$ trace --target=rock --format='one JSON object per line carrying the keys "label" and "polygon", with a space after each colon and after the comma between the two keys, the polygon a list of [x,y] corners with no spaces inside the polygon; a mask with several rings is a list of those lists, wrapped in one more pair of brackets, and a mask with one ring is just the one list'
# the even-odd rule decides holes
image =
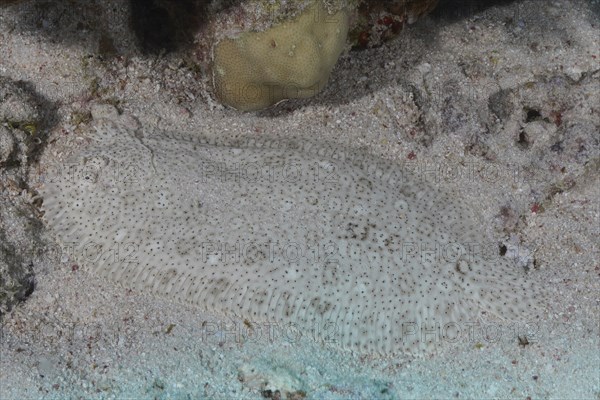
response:
{"label": "rock", "polygon": [[[0,199],[0,239],[0,316],[10,310],[15,303],[25,300],[34,290],[33,254],[39,242],[35,239],[37,235],[20,235],[16,232],[25,232],[31,229],[43,229],[39,221],[22,213],[22,209],[14,207],[3,195]],[[28,242],[28,246],[22,247],[24,242]]]}
{"label": "rock", "polygon": [[8,79],[4,77],[0,77],[0,122],[8,122],[10,125],[15,126],[30,124],[34,121],[39,120],[40,116],[39,112],[37,108],[35,99],[16,82]]}
{"label": "rock", "polygon": [[238,370],[238,379],[247,387],[253,390],[258,391],[266,398],[293,399],[303,398],[307,395],[304,389],[305,385],[297,375],[291,370],[282,366],[272,366],[261,362],[251,364],[244,364]]}
{"label": "rock", "polygon": [[9,159],[15,147],[15,141],[11,133],[7,127],[0,126],[0,164],[5,164]]}
{"label": "rock", "polygon": [[28,200],[26,179],[32,151],[35,145],[31,139],[35,134],[36,127],[40,124],[40,114],[38,104],[33,93],[26,90],[26,83],[13,81],[0,76],[0,316],[7,312],[17,303],[27,298],[35,288],[34,267],[40,262],[40,258],[49,247],[44,235],[45,229],[36,217],[34,209]]}
{"label": "rock", "polygon": [[326,84],[339,56],[348,47],[372,47],[377,46],[397,35],[406,23],[411,23],[434,8],[438,0],[363,1],[359,0],[335,1],[312,0],[280,1],[249,0],[219,10],[214,1],[206,10],[207,25],[196,34],[196,53],[201,61],[210,64],[215,94],[222,103],[244,111],[260,110],[286,99],[311,97],[320,92]]}
{"label": "rock", "polygon": [[360,2],[349,36],[349,41],[354,48],[366,48],[377,47],[399,35],[406,24],[412,24],[420,17],[430,12],[437,6],[438,0],[369,0]]}
{"label": "rock", "polygon": [[508,119],[513,112],[514,108],[514,92],[510,89],[502,89],[492,94],[489,98],[488,102],[488,106],[489,110],[497,116],[500,120],[504,121]]}
{"label": "rock", "polygon": [[108,119],[114,119],[118,118],[118,113],[117,109],[113,106],[109,104],[93,104],[91,108],[91,114],[93,119],[96,120],[105,118]]}
{"label": "rock", "polygon": [[312,97],[324,87],[335,64],[345,46],[348,29],[348,13],[346,9],[342,9],[335,13],[329,14],[322,2],[318,0],[296,18],[273,27],[263,32],[247,32],[234,39],[226,39],[215,45],[214,54],[213,78],[217,95],[222,102],[237,109],[247,111],[263,109],[284,99]]}

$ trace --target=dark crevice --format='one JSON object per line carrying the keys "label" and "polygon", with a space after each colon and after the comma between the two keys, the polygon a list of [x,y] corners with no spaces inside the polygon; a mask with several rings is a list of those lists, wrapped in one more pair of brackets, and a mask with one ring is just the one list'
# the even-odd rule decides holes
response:
{"label": "dark crevice", "polygon": [[526,107],[525,111],[526,115],[525,120],[526,123],[529,123],[543,119],[541,114],[538,110],[532,109],[527,109]]}
{"label": "dark crevice", "polygon": [[131,25],[142,51],[147,54],[158,53],[162,51],[171,52],[192,46],[194,35],[200,28],[204,22],[205,12],[205,7],[208,2],[196,0],[130,0],[131,14]]}

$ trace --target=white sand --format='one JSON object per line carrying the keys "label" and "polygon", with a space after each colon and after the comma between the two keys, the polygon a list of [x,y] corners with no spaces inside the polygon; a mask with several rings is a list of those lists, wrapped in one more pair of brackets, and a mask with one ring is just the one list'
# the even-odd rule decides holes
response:
{"label": "white sand", "polygon": [[[507,398],[600,399],[599,297],[600,293],[598,159],[600,86],[599,5],[593,1],[519,1],[454,18],[427,18],[408,28],[399,39],[377,49],[351,53],[341,59],[326,90],[315,99],[287,103],[258,114],[244,114],[222,108],[209,97],[205,76],[187,68],[182,56],[144,57],[131,52],[133,39],[125,28],[126,10],[120,2],[82,3],[84,19],[105,18],[110,22],[92,24],[72,40],[46,34],[58,22],[67,33],[76,29],[71,18],[50,12],[29,14],[40,21],[41,32],[23,24],[24,13],[35,1],[0,9],[0,75],[30,81],[42,95],[57,103],[58,120],[39,168],[32,170],[30,185],[35,187],[44,168],[61,160],[87,137],[86,122],[76,126],[69,117],[98,103],[118,101],[119,109],[138,118],[146,129],[194,132],[207,137],[238,136],[315,137],[348,145],[365,145],[374,153],[407,164],[407,168],[453,167],[461,172],[456,178],[438,174],[441,185],[459,188],[481,216],[481,222],[491,241],[519,251],[519,258],[549,290],[552,304],[535,340],[523,347],[507,328],[496,342],[477,332],[472,341],[460,341],[435,357],[413,360],[403,358],[376,360],[339,351],[304,338],[298,341],[257,339],[253,343],[227,327],[219,317],[111,285],[81,270],[74,271],[67,255],[50,257],[51,268],[38,268],[36,292],[2,321],[0,351],[0,399],[63,398],[261,398],[262,389],[281,389],[319,399],[378,398]],[[497,120],[488,108],[488,97],[502,89],[514,89],[503,120]],[[114,37],[117,50],[126,56],[100,58],[93,56],[102,32]],[[526,124],[524,107],[537,109],[542,117]],[[528,143],[517,144],[522,126]],[[244,321],[227,321],[243,331]],[[500,216],[502,206],[511,208],[506,217]]]}

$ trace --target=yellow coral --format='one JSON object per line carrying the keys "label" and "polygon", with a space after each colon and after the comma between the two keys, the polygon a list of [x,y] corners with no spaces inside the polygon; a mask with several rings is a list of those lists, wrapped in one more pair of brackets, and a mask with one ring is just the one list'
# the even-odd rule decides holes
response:
{"label": "yellow coral", "polygon": [[248,32],[235,39],[225,39],[218,43],[214,50],[213,80],[217,95],[222,102],[239,110],[250,111],[262,109],[285,99],[312,97],[324,87],[335,64],[344,47],[348,30],[348,12],[344,9],[330,15],[321,0],[317,0],[294,20],[288,21],[262,32]]}

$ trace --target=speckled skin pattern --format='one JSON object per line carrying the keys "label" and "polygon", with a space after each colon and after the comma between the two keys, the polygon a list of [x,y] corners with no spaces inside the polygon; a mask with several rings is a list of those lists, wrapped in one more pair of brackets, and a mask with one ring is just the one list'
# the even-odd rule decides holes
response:
{"label": "speckled skin pattern", "polygon": [[[153,137],[108,123],[99,125],[93,142],[56,173],[48,175],[42,191],[45,219],[65,247],[71,248],[78,265],[125,286],[198,306],[213,313],[238,316],[249,320],[291,324],[303,333],[327,331],[327,338],[343,348],[385,355],[400,353],[427,354],[443,342],[444,326],[474,322],[484,315],[495,315],[504,320],[522,319],[537,313],[541,294],[530,282],[526,273],[505,258],[480,251],[484,243],[475,221],[457,193],[449,193],[406,175],[399,166],[355,150],[346,150],[323,144],[248,140],[228,146],[208,145],[191,136],[168,134]],[[440,338],[412,333],[437,326],[442,327]]]}

